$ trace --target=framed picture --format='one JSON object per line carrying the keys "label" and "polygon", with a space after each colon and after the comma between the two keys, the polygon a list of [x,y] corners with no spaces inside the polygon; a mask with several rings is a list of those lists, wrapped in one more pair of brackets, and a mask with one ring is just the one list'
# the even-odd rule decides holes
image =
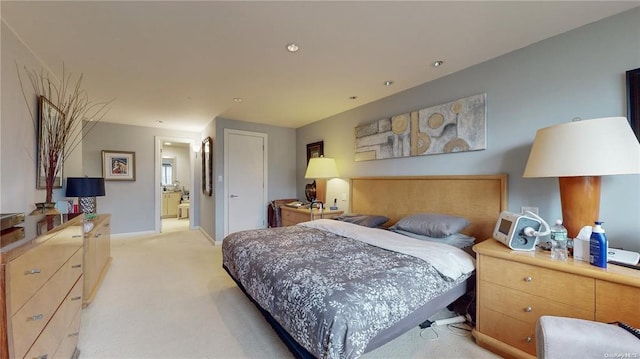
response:
{"label": "framed picture", "polygon": [[208,196],[212,196],[213,180],[213,143],[212,138],[209,136],[202,141],[201,151],[202,165],[202,189],[204,194]]}
{"label": "framed picture", "polygon": [[628,95],[627,102],[628,108],[627,115],[631,126],[637,138],[640,140],[640,68],[637,69],[626,71],[627,97]]}
{"label": "framed picture", "polygon": [[[52,147],[59,146],[60,141],[56,139],[55,133],[64,125],[65,117],[64,113],[46,98],[41,95],[38,99],[38,108],[39,112],[38,121],[38,141],[37,176],[36,189],[46,189],[47,174],[55,170],[51,165],[52,158],[51,154],[56,152],[51,152]],[[62,188],[63,168],[63,149],[60,149],[57,155],[57,162],[58,170],[53,181],[53,188]]]}
{"label": "framed picture", "polygon": [[102,150],[102,173],[105,180],[112,180],[135,181],[135,152]]}
{"label": "framed picture", "polygon": [[318,141],[320,142],[316,142],[308,144],[307,143],[306,149],[307,147],[307,163],[308,165],[310,159],[313,158],[320,157],[324,155],[323,145],[323,141]]}

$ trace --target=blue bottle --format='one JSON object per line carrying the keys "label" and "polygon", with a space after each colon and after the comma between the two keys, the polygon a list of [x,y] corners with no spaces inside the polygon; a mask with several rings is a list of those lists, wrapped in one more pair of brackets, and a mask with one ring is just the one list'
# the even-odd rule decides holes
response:
{"label": "blue bottle", "polygon": [[592,233],[590,239],[590,264],[598,267],[605,268],[607,267],[607,255],[608,245],[604,230],[602,227],[602,222],[596,221],[594,226],[592,226]]}

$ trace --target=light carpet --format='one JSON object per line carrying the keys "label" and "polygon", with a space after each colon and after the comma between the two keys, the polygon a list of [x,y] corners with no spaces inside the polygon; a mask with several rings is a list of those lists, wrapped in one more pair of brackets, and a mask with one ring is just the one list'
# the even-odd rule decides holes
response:
{"label": "light carpet", "polygon": [[[81,359],[99,358],[293,358],[290,353],[258,311],[229,277],[222,267],[220,246],[214,246],[197,230],[187,230],[140,237],[112,239],[112,263],[94,300],[82,313],[80,335],[78,345]],[[466,332],[455,333],[444,327],[422,330],[416,328],[361,358],[498,358],[493,354],[480,348]]]}

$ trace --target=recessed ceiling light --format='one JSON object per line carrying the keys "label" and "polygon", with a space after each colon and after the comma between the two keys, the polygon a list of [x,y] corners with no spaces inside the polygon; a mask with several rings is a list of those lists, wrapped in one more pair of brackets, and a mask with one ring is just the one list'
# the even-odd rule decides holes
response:
{"label": "recessed ceiling light", "polygon": [[235,97],[237,98],[233,98],[234,103],[235,102],[239,102],[237,103],[242,102],[242,98],[241,98]]}
{"label": "recessed ceiling light", "polygon": [[290,43],[286,45],[287,50],[290,52],[297,52],[299,50],[299,46],[297,44],[293,43]]}
{"label": "recessed ceiling light", "polygon": [[432,66],[437,68],[438,67],[444,64],[444,61],[442,60],[437,60],[432,63]]}
{"label": "recessed ceiling light", "polygon": [[383,83],[385,86],[389,86],[393,84],[393,81],[388,81],[390,80],[386,81]]}

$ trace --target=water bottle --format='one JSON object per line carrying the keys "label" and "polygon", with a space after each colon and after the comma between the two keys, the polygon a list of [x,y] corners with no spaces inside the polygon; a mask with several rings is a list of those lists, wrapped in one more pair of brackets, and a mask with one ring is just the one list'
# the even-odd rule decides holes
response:
{"label": "water bottle", "polygon": [[567,229],[563,225],[562,219],[557,219],[555,223],[550,229],[551,251],[551,258],[557,260],[565,260],[568,258],[567,247]]}
{"label": "water bottle", "polygon": [[592,233],[590,239],[590,264],[598,267],[605,268],[607,267],[607,259],[608,243],[606,238],[604,229],[602,227],[602,222],[597,220],[592,228]]}

